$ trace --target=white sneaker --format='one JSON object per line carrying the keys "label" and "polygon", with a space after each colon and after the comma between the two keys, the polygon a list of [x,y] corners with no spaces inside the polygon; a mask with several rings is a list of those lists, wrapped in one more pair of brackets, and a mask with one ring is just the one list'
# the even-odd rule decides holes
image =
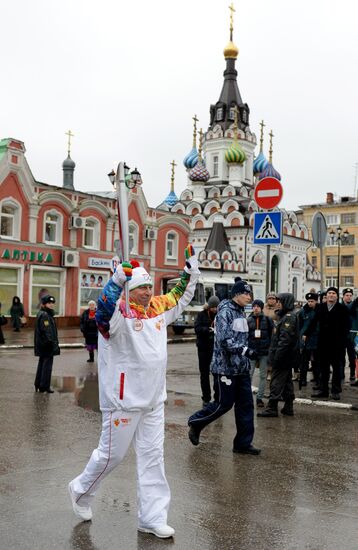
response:
{"label": "white sneaker", "polygon": [[89,521],[91,520],[93,516],[91,507],[87,506],[89,507],[80,506],[76,503],[76,499],[72,488],[71,481],[68,485],[68,489],[71,501],[74,514],[78,517],[84,521]]}
{"label": "white sneaker", "polygon": [[145,533],[148,533],[153,534],[159,538],[169,538],[174,536],[175,532],[174,528],[173,528],[168,525],[161,525],[163,526],[155,527],[138,527],[138,531]]}

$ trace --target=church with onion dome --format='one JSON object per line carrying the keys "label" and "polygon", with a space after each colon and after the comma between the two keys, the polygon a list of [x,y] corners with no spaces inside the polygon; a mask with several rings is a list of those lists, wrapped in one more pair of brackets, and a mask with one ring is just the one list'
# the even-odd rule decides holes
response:
{"label": "church with onion dome", "polygon": [[[255,297],[264,299],[266,290],[278,292],[293,292],[297,300],[302,301],[306,292],[313,287],[319,288],[319,272],[315,281],[306,276],[313,270],[307,262],[307,249],[311,246],[307,227],[299,221],[295,213],[280,209],[283,214],[283,241],[281,245],[258,245],[253,243],[253,213],[259,210],[254,198],[255,187],[262,178],[271,177],[281,180],[281,175],[273,164],[273,132],[269,132],[269,158],[264,155],[264,121],[260,125],[260,142],[258,147],[256,135],[250,127],[250,108],[242,99],[238,85],[236,65],[239,51],[233,40],[233,6],[231,6],[229,41],[224,50],[225,67],[222,88],[217,103],[210,105],[210,120],[206,133],[198,129],[198,117],[193,115],[193,140],[191,149],[182,161],[187,174],[187,186],[177,199],[172,178],[171,192],[158,208],[190,216],[191,239],[198,254],[203,276],[220,276],[229,280],[238,275],[250,282],[255,292]],[[266,266],[268,266],[270,277],[266,281]]]}

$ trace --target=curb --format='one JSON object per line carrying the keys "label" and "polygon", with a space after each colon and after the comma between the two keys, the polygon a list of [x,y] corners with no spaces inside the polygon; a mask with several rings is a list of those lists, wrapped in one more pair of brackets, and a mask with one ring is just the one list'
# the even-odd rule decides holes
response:
{"label": "curb", "polygon": [[[315,400],[308,398],[295,398],[294,403],[297,404],[303,405],[320,406],[333,408],[337,408],[349,410],[358,410],[358,407],[350,403],[343,403],[335,401],[327,401]],[[255,395],[259,388],[252,386],[252,390]]]}

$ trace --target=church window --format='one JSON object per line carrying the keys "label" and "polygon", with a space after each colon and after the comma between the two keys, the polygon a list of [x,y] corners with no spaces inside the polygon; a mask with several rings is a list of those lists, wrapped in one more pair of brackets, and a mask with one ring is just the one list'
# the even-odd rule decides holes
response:
{"label": "church window", "polygon": [[230,120],[234,120],[235,108],[230,108],[229,115]]}
{"label": "church window", "polygon": [[218,177],[219,160],[219,156],[218,155],[214,155],[213,158],[213,177]]}
{"label": "church window", "polygon": [[245,124],[247,121],[247,115],[246,111],[242,111],[242,120]]}
{"label": "church window", "polygon": [[217,121],[221,121],[223,118],[223,108],[221,107],[217,109],[216,118]]}

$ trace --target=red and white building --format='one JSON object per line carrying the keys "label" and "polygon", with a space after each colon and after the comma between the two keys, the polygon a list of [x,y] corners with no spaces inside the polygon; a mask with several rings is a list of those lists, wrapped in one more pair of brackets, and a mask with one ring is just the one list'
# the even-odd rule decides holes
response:
{"label": "red and white building", "polygon": [[[69,156],[63,163],[64,177],[64,187],[59,187],[35,181],[26,159],[24,143],[16,139],[2,139],[0,143],[0,299],[3,314],[7,315],[14,296],[19,296],[25,308],[25,315],[31,319],[37,314],[41,295],[48,292],[56,297],[56,306],[60,326],[78,323],[78,318],[90,299],[97,299],[101,288],[111,275],[110,267],[115,251],[114,243],[118,235],[118,228],[116,204],[113,193],[86,193],[74,190],[73,175],[75,164]],[[166,290],[166,281],[177,276],[183,267],[183,251],[187,243],[190,230],[189,216],[148,207],[142,188],[138,187],[129,192],[129,226],[131,257],[136,258],[150,273],[155,283],[154,292],[158,294]]]}

